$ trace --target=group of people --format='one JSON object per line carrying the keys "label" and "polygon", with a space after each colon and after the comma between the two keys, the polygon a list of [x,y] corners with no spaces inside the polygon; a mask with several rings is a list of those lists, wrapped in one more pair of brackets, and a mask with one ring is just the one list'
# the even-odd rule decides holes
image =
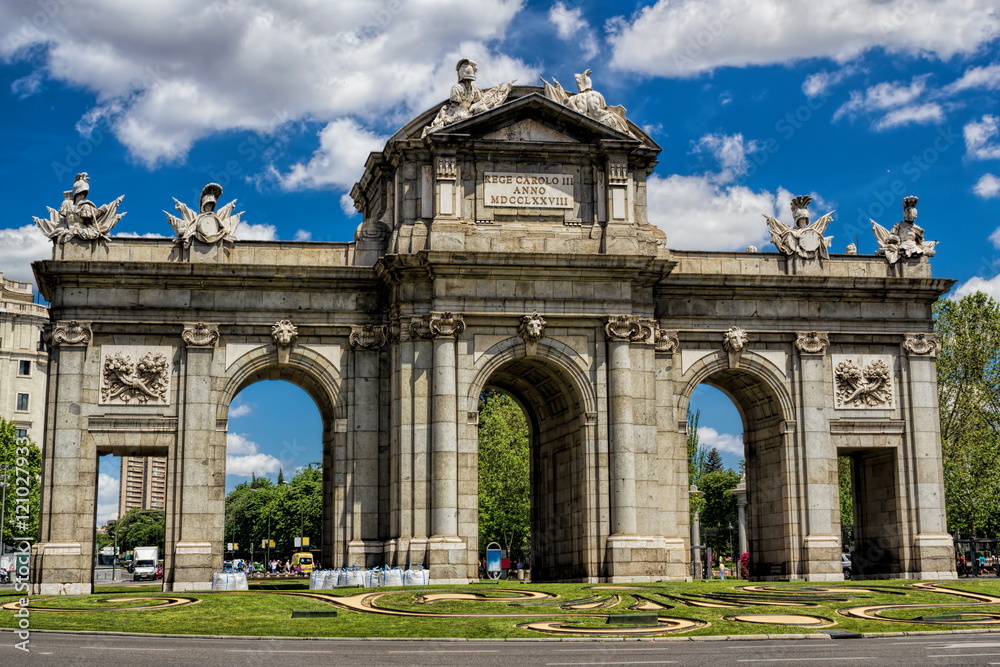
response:
{"label": "group of people", "polygon": [[232,569],[238,572],[246,572],[249,576],[280,575],[303,576],[304,572],[301,564],[293,566],[290,560],[272,559],[265,563],[261,562],[247,562],[241,559],[237,559],[232,562]]}

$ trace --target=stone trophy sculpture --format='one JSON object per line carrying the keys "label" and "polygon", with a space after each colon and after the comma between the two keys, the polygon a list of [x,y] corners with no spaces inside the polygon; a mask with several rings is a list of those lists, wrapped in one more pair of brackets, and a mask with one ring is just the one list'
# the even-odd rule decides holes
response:
{"label": "stone trophy sculpture", "polygon": [[203,188],[199,203],[199,211],[195,212],[186,205],[175,198],[176,209],[181,212],[181,219],[164,211],[179,240],[183,243],[184,247],[189,247],[194,238],[209,245],[224,241],[235,241],[234,234],[243,212],[232,214],[237,201],[235,200],[217,210],[216,207],[223,191],[221,186],[215,183],[210,183]]}
{"label": "stone trophy sculpture", "polygon": [[916,224],[918,197],[908,196],[903,198],[904,219],[895,224],[890,231],[871,219],[873,232],[880,247],[875,254],[885,256],[889,264],[893,266],[902,256],[908,257],[923,255],[934,256],[937,241],[924,241],[924,230]]}
{"label": "stone trophy sculpture", "polygon": [[34,217],[35,223],[47,237],[58,243],[64,243],[74,238],[93,242],[99,240],[107,241],[110,237],[109,232],[126,213],[117,214],[117,209],[124,197],[119,197],[111,203],[98,207],[88,199],[90,178],[85,171],[76,175],[72,190],[64,192],[64,200],[58,210],[47,207],[51,216],[47,219]]}
{"label": "stone trophy sculpture", "polygon": [[515,81],[500,84],[484,91],[473,84],[477,74],[477,63],[468,59],[462,59],[457,63],[456,70],[459,81],[451,88],[449,101],[441,107],[437,115],[430,125],[424,128],[422,137],[443,127],[500,105],[505,101]]}
{"label": "stone trophy sculpture", "polygon": [[796,256],[806,259],[811,259],[818,256],[824,259],[829,259],[828,248],[831,244],[833,237],[824,237],[823,233],[832,220],[833,210],[811,224],[809,220],[808,207],[811,201],[810,196],[798,196],[791,201],[794,223],[794,227],[789,226],[765,214],[771,237],[771,242],[783,253],[788,256]]}
{"label": "stone trophy sculpture", "polygon": [[621,132],[631,135],[625,115],[627,110],[621,105],[611,107],[607,106],[604,96],[600,92],[593,90],[592,83],[590,76],[591,70],[587,69],[583,74],[575,74],[576,83],[579,93],[572,95],[564,90],[559,82],[553,77],[552,84],[542,78],[545,96],[578,112]]}

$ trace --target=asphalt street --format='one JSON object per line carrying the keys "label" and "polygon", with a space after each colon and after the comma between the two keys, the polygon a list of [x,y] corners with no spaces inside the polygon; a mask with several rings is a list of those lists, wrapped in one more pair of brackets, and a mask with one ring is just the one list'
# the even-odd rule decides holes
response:
{"label": "asphalt street", "polygon": [[198,665],[202,667],[290,664],[306,666],[451,666],[504,667],[529,665],[564,667],[603,665],[658,665],[675,664],[691,666],[829,664],[860,665],[1000,665],[1000,634],[982,634],[903,636],[872,639],[732,641],[553,641],[539,640],[509,641],[230,639],[116,636],[41,632],[30,633],[27,653],[15,648],[16,636],[10,631],[0,632],[0,665],[70,665],[110,667],[145,665]]}

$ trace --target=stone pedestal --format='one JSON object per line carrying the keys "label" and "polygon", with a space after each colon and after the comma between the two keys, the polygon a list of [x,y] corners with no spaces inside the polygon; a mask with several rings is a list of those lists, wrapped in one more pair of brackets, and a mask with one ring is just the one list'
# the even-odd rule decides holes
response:
{"label": "stone pedestal", "polygon": [[433,536],[428,541],[428,564],[430,571],[430,579],[433,584],[466,584],[471,582],[468,573],[468,554],[465,542],[457,536]]}

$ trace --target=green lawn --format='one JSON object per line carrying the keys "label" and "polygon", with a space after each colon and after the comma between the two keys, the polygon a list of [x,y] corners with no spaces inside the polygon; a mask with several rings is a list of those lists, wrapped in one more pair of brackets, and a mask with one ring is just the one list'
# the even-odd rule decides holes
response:
{"label": "green lawn", "polygon": [[[33,606],[83,610],[70,612],[36,610],[30,614],[31,629],[92,630],[155,633],[267,636],[484,638],[548,636],[516,626],[525,622],[545,620],[606,628],[608,636],[625,633],[628,629],[605,625],[608,613],[621,614],[650,603],[664,606],[655,612],[661,617],[696,621],[702,626],[676,636],[820,633],[820,629],[725,620],[727,616],[781,614],[817,616],[835,621],[834,628],[859,632],[917,631],[985,627],[982,623],[932,624],[913,622],[920,617],[951,613],[1000,614],[1000,604],[983,605],[952,595],[910,588],[911,582],[850,582],[826,586],[850,592],[815,592],[822,585],[794,584],[767,584],[773,590],[762,593],[740,589],[746,582],[683,582],[625,586],[504,582],[465,586],[435,586],[400,589],[337,589],[321,593],[341,597],[367,592],[382,593],[375,604],[381,609],[420,613],[420,617],[387,615],[339,608],[337,617],[290,619],[292,609],[331,609],[331,602],[286,593],[307,591],[307,583],[251,584],[251,592],[223,592],[161,593],[156,586],[100,589],[99,595],[32,598]],[[869,620],[849,618],[837,612],[844,608],[881,605],[908,605],[881,613],[896,620]],[[1000,597],[1000,580],[949,582],[944,587]],[[487,599],[420,602],[421,594],[447,591],[482,594]],[[558,598],[518,603],[494,598],[507,596],[501,590],[545,592]],[[170,597],[198,598],[198,603],[171,608],[141,609]],[[10,610],[0,611],[0,627],[14,627],[17,621]],[[0,605],[18,599],[19,595],[0,596]],[[698,603],[726,605],[734,608],[694,606]],[[139,597],[145,600],[112,602],[108,600]],[[573,600],[578,608],[565,608]],[[590,603],[598,608],[579,608]]]}

